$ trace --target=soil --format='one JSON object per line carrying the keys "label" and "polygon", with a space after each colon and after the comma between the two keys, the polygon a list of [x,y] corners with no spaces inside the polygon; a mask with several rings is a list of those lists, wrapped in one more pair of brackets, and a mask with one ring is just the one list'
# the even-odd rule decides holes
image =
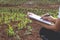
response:
{"label": "soil", "polygon": [[[24,35],[26,30],[28,29],[23,29],[18,31],[18,34],[21,39],[18,40],[41,40],[39,33],[40,29],[41,29],[40,25],[36,24],[33,20],[33,22],[29,24],[30,26],[31,24],[32,28],[31,34],[25,35]],[[10,37],[6,34],[6,30],[8,27],[8,25],[6,24],[0,24],[0,40],[17,40],[15,36],[11,37]],[[17,29],[14,25],[18,23],[19,22],[11,22],[10,24],[12,25],[15,30],[16,32],[17,30]]]}
{"label": "soil", "polygon": [[38,4],[40,5],[34,4],[31,5],[27,4],[21,4],[17,5],[5,4],[0,4],[0,7],[16,7],[20,8],[18,7],[30,8],[37,8],[48,9],[57,9],[60,5],[60,4]]}

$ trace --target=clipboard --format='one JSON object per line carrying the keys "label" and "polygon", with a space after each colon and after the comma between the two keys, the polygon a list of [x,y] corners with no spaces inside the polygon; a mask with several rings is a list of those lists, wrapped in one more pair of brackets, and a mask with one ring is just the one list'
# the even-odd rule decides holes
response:
{"label": "clipboard", "polygon": [[39,16],[31,12],[29,12],[27,13],[29,18],[33,19],[46,24],[51,25],[55,25],[53,24],[52,23],[41,18],[41,16]]}

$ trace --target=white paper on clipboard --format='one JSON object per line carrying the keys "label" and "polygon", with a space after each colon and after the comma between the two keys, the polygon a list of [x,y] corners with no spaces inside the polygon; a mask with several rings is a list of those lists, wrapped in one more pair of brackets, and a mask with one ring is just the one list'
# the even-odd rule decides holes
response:
{"label": "white paper on clipboard", "polygon": [[44,23],[46,24],[53,25],[51,22],[41,19],[41,17],[31,12],[28,12],[28,16],[31,18]]}

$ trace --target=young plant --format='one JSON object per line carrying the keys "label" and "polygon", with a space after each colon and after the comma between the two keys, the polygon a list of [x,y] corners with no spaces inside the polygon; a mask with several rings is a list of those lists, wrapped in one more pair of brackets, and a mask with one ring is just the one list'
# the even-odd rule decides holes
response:
{"label": "young plant", "polygon": [[20,16],[20,21],[21,21],[18,25],[18,29],[20,29],[27,28],[27,24],[31,22],[33,22],[24,16],[26,16],[27,15],[23,14],[18,15]]}
{"label": "young plant", "polygon": [[18,23],[18,29],[20,30],[24,28],[22,23]]}
{"label": "young plant", "polygon": [[2,18],[0,16],[0,25],[2,22]]}
{"label": "young plant", "polygon": [[4,23],[9,23],[8,17],[7,14],[4,18]]}
{"label": "young plant", "polygon": [[14,36],[15,34],[15,33],[11,25],[8,24],[9,26],[7,30],[8,37],[9,36]]}
{"label": "young plant", "polygon": [[29,35],[33,33],[31,33],[32,31],[32,27],[31,26],[27,26],[27,30],[26,30],[24,35]]}

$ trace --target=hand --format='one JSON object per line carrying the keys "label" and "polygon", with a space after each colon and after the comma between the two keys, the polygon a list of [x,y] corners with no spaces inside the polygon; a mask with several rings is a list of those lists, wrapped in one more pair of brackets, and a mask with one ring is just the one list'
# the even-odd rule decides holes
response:
{"label": "hand", "polygon": [[30,12],[27,12],[27,18],[30,18],[28,17],[34,15]]}
{"label": "hand", "polygon": [[53,20],[54,18],[48,14],[44,14],[42,17],[42,19],[52,22],[53,22]]}

